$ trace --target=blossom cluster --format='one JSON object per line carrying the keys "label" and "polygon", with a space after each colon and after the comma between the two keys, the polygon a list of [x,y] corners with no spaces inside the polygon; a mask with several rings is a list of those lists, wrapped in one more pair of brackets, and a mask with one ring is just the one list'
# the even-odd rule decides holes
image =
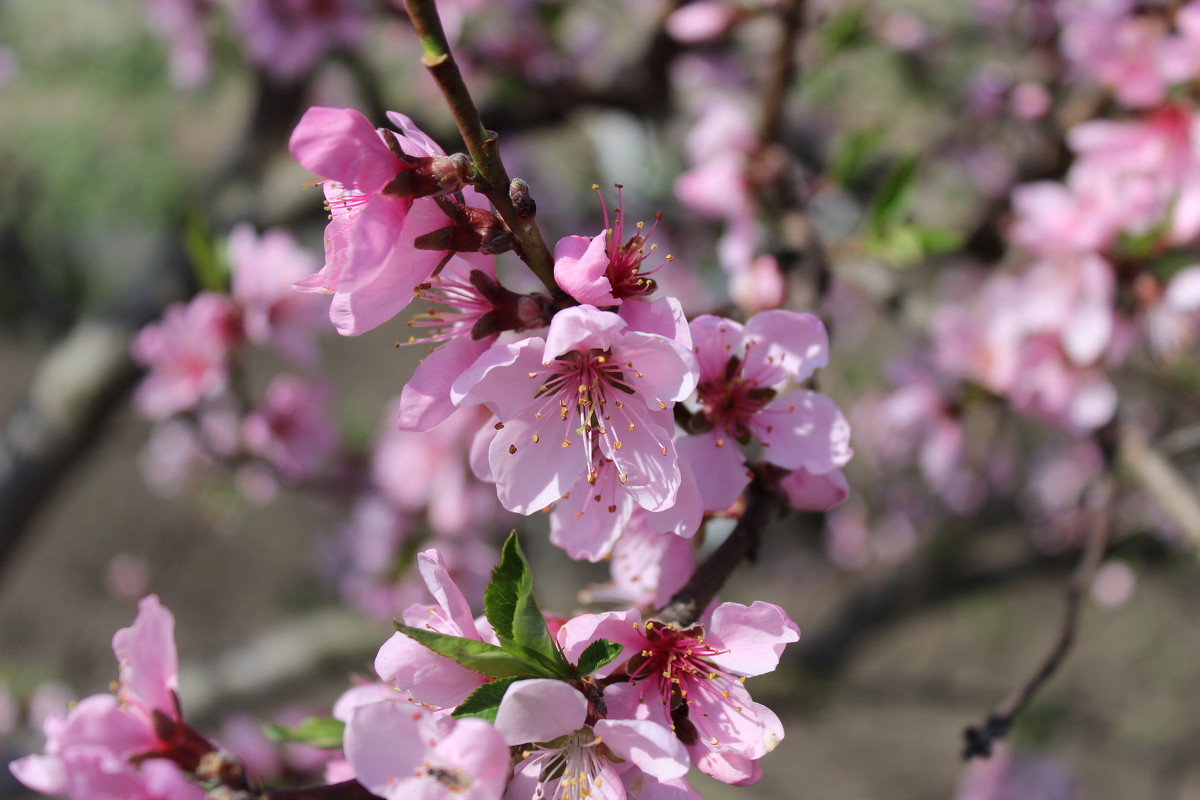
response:
{"label": "blossom cluster", "polygon": [[[1002,231],[1013,245],[1001,269],[959,268],[947,271],[940,285],[940,300],[929,321],[929,350],[893,365],[893,392],[864,400],[854,414],[872,457],[885,468],[915,463],[928,486],[957,511],[977,510],[990,494],[999,497],[1016,486],[1021,457],[1012,430],[991,427],[986,455],[972,454],[968,445],[977,400],[996,397],[1017,413],[1059,430],[1070,446],[1032,459],[1026,492],[1038,520],[1058,515],[1057,506],[1073,505],[1077,490],[1050,502],[1039,485],[1047,464],[1067,465],[1077,475],[1096,475],[1096,445],[1075,443],[1118,418],[1119,394],[1113,375],[1139,357],[1161,365],[1178,362],[1195,343],[1200,316],[1200,267],[1193,252],[1200,235],[1200,174],[1196,159],[1200,120],[1185,89],[1200,73],[1194,41],[1199,4],[1187,3],[1171,8],[1119,2],[1097,4],[1061,2],[1049,6],[1053,18],[1032,27],[1058,31],[1053,44],[1065,65],[1060,94],[1089,83],[1111,93],[1111,117],[1079,120],[1065,128],[1062,146],[1071,157],[1063,177],[1017,184],[1008,195],[1011,212]],[[1026,120],[1044,117],[1054,111],[1053,85],[1000,82],[1013,114]],[[1037,114],[1027,100],[1039,88]]]}
{"label": "blossom cluster", "polygon": [[564,297],[515,293],[498,283],[495,256],[514,247],[503,222],[469,183],[473,179],[463,156],[448,156],[403,115],[389,114],[395,129],[377,129],[352,109],[313,108],[303,116],[290,142],[296,160],[321,177],[330,217],[325,237],[326,265],[298,286],[331,294],[330,318],[341,334],[356,335],[387,322],[416,299],[431,305],[409,322],[412,342],[430,348],[400,397],[397,420],[401,431],[431,431],[479,405],[491,412],[472,444],[471,466],[477,476],[494,484],[503,507],[521,515],[551,509],[551,539],[575,559],[607,559],[624,533],[691,538],[706,513],[722,512],[734,504],[752,476],[742,446],[752,446],[781,473],[780,487],[798,508],[825,509],[843,500],[847,489],[839,469],[850,459],[848,423],[829,397],[800,386],[828,361],[828,340],[822,323],[813,315],[781,310],[764,311],[744,323],[705,314],[688,322],[677,299],[651,296],[657,288],[652,275],[672,262],[646,263],[656,251],[644,224],[629,225],[620,206],[597,235],[562,237],[554,248],[554,278]]}
{"label": "blossom cluster", "polygon": [[[302,724],[304,741],[343,751],[326,765],[329,782],[355,781],[379,797],[476,798],[699,797],[684,778],[692,765],[727,783],[751,783],[761,775],[757,764],[785,735],[776,714],[750,698],[744,679],[776,669],[784,646],[799,639],[799,629],[778,606],[723,603],[686,628],[642,616],[635,610],[580,615],[568,620],[541,613],[532,594],[528,566],[512,537],[487,589],[486,617],[475,618],[437,550],[420,553],[418,567],[436,605],[411,605],[374,662],[381,681],[352,687],[333,707],[333,717]],[[218,787],[245,790],[248,778],[240,760],[184,723],[179,697],[173,616],[152,596],[142,599],[135,624],[116,633],[112,645],[121,669],[117,694],[93,695],[45,721],[46,752],[15,760],[10,769],[23,784],[42,793],[79,800],[107,797],[129,800],[199,800]]]}

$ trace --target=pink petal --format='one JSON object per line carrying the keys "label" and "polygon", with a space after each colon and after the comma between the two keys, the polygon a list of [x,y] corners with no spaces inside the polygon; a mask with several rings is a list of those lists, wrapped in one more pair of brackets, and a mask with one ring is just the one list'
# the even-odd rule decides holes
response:
{"label": "pink petal", "polygon": [[148,713],[156,709],[178,720],[175,696],[178,690],[178,666],[176,649],[173,636],[174,618],[159,602],[157,596],[150,595],[140,601],[138,616],[131,627],[118,630],[113,638],[112,646],[120,666],[121,698]]}
{"label": "pink petal", "polygon": [[66,794],[68,787],[67,774],[62,760],[57,755],[40,755],[34,754],[10,762],[9,769],[18,780],[28,788],[46,795],[61,796]]}
{"label": "pink petal", "polygon": [[[428,795],[435,800],[497,800],[501,795],[511,771],[510,752],[500,732],[493,725],[480,719],[467,718],[458,721],[448,735],[434,747],[428,759],[432,766],[464,773],[470,781],[470,787],[463,793],[455,792],[434,779],[427,781],[436,791]],[[402,800],[424,796],[416,794],[400,794]]]}
{"label": "pink petal", "polygon": [[828,511],[845,501],[849,493],[849,488],[846,480],[840,469],[821,474],[814,474],[800,468],[791,472],[780,481],[780,488],[784,491],[791,506],[797,510],[812,511]]}
{"label": "pink petal", "polygon": [[666,780],[683,777],[690,768],[689,754],[683,744],[669,729],[648,720],[616,720],[607,719],[598,721],[592,729],[616,755],[633,763],[642,770],[660,780]]}
{"label": "pink petal", "polygon": [[545,343],[540,337],[530,337],[511,344],[494,345],[477,358],[453,383],[450,394],[452,402],[458,406],[482,404],[503,420],[509,420],[529,406],[538,390],[537,377],[528,378],[529,373],[541,371]]}
{"label": "pink petal", "polygon": [[405,703],[381,702],[359,707],[353,711],[345,729],[344,748],[346,758],[353,769],[357,780],[373,794],[384,795],[392,778],[410,776],[420,769],[427,747],[426,735],[422,723],[427,717],[419,707]]}
{"label": "pink petal", "polygon": [[630,657],[645,647],[646,639],[639,629],[642,617],[637,610],[631,610],[606,612],[599,614],[583,614],[568,620],[560,629],[556,637],[568,661],[575,663],[589,644],[601,638],[623,645],[622,653],[612,662],[593,674],[598,678],[607,677]]}
{"label": "pink petal", "polygon": [[595,484],[589,482],[587,473],[582,474],[564,498],[555,504],[551,517],[551,542],[564,549],[572,559],[596,562],[607,557],[628,524],[634,505],[627,496],[616,488],[616,468],[606,464],[600,471]]}
{"label": "pink petal", "polygon": [[555,248],[554,259],[554,277],[560,287],[582,304],[597,306],[621,305],[621,299],[613,297],[610,280],[605,276],[609,261],[606,251],[606,235],[602,233],[589,241],[587,237],[571,236],[560,239]]}
{"label": "pink petal", "polygon": [[485,682],[484,677],[446,658],[435,654],[423,645],[398,632],[382,645],[373,664],[378,675],[401,691],[406,691],[417,701],[441,708],[452,708],[458,705],[473,691]]}
{"label": "pink petal", "polygon": [[[828,363],[828,336],[821,319],[811,314],[782,310],[767,310],[754,315],[746,324],[744,331],[746,350],[744,374],[779,373],[799,382],[806,380],[819,368]],[[770,386],[776,380],[760,380],[759,385]]]}
{"label": "pink petal", "polygon": [[591,306],[575,306],[561,311],[554,315],[546,337],[545,358],[546,362],[571,351],[586,351],[592,349],[608,350],[619,340],[620,332],[627,327],[625,321],[615,313],[600,310]]}
{"label": "pink petal", "polygon": [[456,379],[485,351],[495,342],[495,335],[478,341],[467,336],[459,336],[441,345],[421,361],[402,391],[397,418],[397,429],[404,431],[426,431],[438,425],[450,416],[456,409],[451,399],[451,387]]}
{"label": "pink petal", "polygon": [[659,298],[651,302],[640,301],[623,304],[617,313],[627,322],[626,331],[655,334],[674,340],[690,352],[693,346],[689,323],[678,298],[668,296]]}
{"label": "pink petal", "polygon": [[585,451],[579,442],[570,443],[575,438],[571,421],[562,422],[554,412],[531,422],[518,418],[507,420],[496,434],[489,448],[489,462],[501,504],[508,510],[528,514],[542,509],[559,500],[588,468]]}
{"label": "pink petal", "polygon": [[707,642],[716,649],[729,651],[710,658],[713,662],[727,672],[746,677],[764,674],[776,670],[785,644],[800,640],[799,629],[782,608],[762,601],[757,601],[748,607],[735,603],[723,603],[713,613],[711,622],[707,627]]}
{"label": "pink petal", "polygon": [[693,341],[693,350],[698,361],[700,382],[709,381],[722,375],[730,357],[742,357],[743,326],[739,323],[720,317],[709,315],[702,315],[692,320],[690,327]]}
{"label": "pink petal", "polygon": [[765,446],[764,456],[769,462],[788,469],[803,467],[810,472],[822,474],[844,466],[854,454],[849,445],[850,429],[848,422],[838,407],[825,395],[807,390],[798,390],[776,398],[752,420],[755,437]]}
{"label": "pink petal", "polygon": [[308,170],[325,178],[329,178],[367,194],[378,192],[393,178],[398,170],[398,161],[365,116],[356,110],[319,107],[311,107],[305,113],[290,137],[289,151]]}
{"label": "pink petal", "polygon": [[586,720],[588,703],[581,692],[564,681],[543,679],[521,680],[509,686],[502,699],[496,716],[495,727],[503,736],[506,743],[512,746],[532,742],[547,742],[580,729]]}
{"label": "pink petal", "polygon": [[465,598],[450,576],[444,559],[438,550],[431,548],[419,554],[417,560],[420,573],[428,589],[449,618],[467,639],[478,637],[473,615]]}
{"label": "pink petal", "polygon": [[404,136],[398,138],[398,142],[405,153],[415,156],[424,156],[445,155],[444,150],[435,142],[417,127],[409,117],[394,111],[387,111],[387,117]]}
{"label": "pink petal", "polygon": [[1174,310],[1186,312],[1200,310],[1200,265],[1194,265],[1181,270],[1172,277],[1164,292],[1164,302]]}
{"label": "pink petal", "polygon": [[[735,503],[750,480],[744,457],[734,442],[720,437],[714,432],[689,436],[682,436],[674,442],[680,457],[691,465],[705,511],[723,511]],[[718,446],[718,440],[724,443]]]}
{"label": "pink petal", "polygon": [[611,419],[605,423],[614,427],[620,448],[607,437],[601,439],[601,452],[614,463],[625,489],[632,494],[639,505],[650,511],[661,511],[674,505],[682,479],[671,435],[660,423],[671,423],[668,411],[652,415],[643,410],[639,413],[631,404],[620,407],[610,402],[609,409]]}
{"label": "pink petal", "polygon": [[681,401],[687,398],[694,392],[699,378],[698,365],[693,355],[686,346],[672,339],[657,335],[638,332],[627,332],[613,349],[614,358],[622,363],[631,364],[632,374],[627,374],[626,379],[636,389],[636,393],[653,412],[660,409],[659,401],[670,403]]}

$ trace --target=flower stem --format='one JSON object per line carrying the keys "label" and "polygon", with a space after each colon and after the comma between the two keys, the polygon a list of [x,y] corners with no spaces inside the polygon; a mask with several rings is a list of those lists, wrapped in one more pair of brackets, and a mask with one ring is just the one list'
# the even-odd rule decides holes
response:
{"label": "flower stem", "polygon": [[553,258],[534,219],[519,216],[509,196],[510,179],[499,155],[496,134],[486,129],[450,50],[434,0],[406,0],[409,16],[421,44],[423,52],[422,62],[434,79],[445,98],[469,153],[477,166],[481,179],[477,187],[491,202],[514,236],[517,254],[550,291],[555,301],[562,305],[570,304],[569,298],[556,283],[553,273]]}

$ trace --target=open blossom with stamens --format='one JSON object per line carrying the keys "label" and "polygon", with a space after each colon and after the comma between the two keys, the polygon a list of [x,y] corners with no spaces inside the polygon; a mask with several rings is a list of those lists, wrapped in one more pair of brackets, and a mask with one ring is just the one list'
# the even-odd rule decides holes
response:
{"label": "open blossom with stamens", "polygon": [[[391,111],[388,116],[399,132],[387,129],[376,130],[362,114],[352,109],[313,107],[300,120],[290,139],[290,152],[304,167],[326,179],[324,188],[331,219],[326,231],[326,265],[321,271],[297,283],[296,289],[334,294],[329,318],[343,335],[358,335],[391,319],[412,301],[416,287],[427,282],[451,251],[418,246],[418,239],[454,224],[436,194],[461,189],[466,200],[481,207],[488,205],[472,188],[462,187],[450,158],[406,117]],[[453,200],[446,206],[466,213],[476,209],[463,209]]]}
{"label": "open blossom with stamens", "polygon": [[505,691],[494,724],[510,746],[526,745],[505,797],[517,800],[551,798],[555,800],[624,800],[626,794],[615,761],[625,762],[658,780],[679,780],[688,772],[689,760],[685,747],[667,731],[649,720],[598,718],[582,693],[567,681],[536,679],[516,682]]}
{"label": "open blossom with stamens", "polygon": [[618,470],[612,461],[598,456],[591,469],[581,475],[574,485],[554,507],[551,516],[551,542],[565,549],[572,558],[598,561],[609,556],[614,545],[633,527],[641,527],[654,532],[689,538],[698,530],[704,510],[692,467],[679,450],[680,484],[675,503],[668,508],[653,512],[640,507],[621,482]]}
{"label": "open blossom with stamens", "polygon": [[11,763],[10,770],[25,785],[41,793],[83,800],[112,797],[136,800],[202,800],[203,790],[186,780],[180,768],[194,771],[202,754],[214,748],[181,720],[177,692],[177,658],[173,638],[174,617],[152,595],[140,601],[138,616],[133,625],[114,634],[113,647],[120,669],[118,695],[93,695],[77,703],[65,716],[49,715],[44,724],[47,741],[44,754],[30,755]]}
{"label": "open blossom with stamens", "polygon": [[500,800],[510,770],[509,750],[497,729],[481,719],[438,719],[417,705],[386,700],[360,705],[349,711],[344,741],[346,758],[358,781],[372,793],[388,800]]}
{"label": "open blossom with stamens", "polygon": [[688,747],[694,763],[710,776],[729,783],[748,783],[758,779],[759,769],[753,762],[772,750],[784,735],[776,714],[752,700],[743,684],[745,678],[775,670],[785,644],[799,640],[799,629],[781,608],[761,601],[749,606],[726,602],[714,610],[710,619],[684,629],[649,619],[643,625],[636,610],[596,615],[582,615],[567,622],[557,636],[568,659],[575,658],[590,641],[602,637],[625,646],[620,658],[603,669],[605,677],[620,669],[630,680],[608,686],[603,697],[611,718],[649,719],[669,729]]}
{"label": "open blossom with stamens", "polygon": [[802,382],[827,361],[828,337],[820,320],[813,315],[772,309],[755,315],[744,326],[727,319],[704,315],[692,321],[691,330],[699,366],[698,407],[689,426],[706,446],[692,461],[709,465],[696,473],[707,508],[725,507],[737,497],[728,497],[730,487],[739,485],[725,477],[742,470],[743,458],[736,445],[757,441],[767,462],[789,469],[802,468],[813,474],[827,474],[845,465],[851,457],[848,423],[833,401],[823,394],[801,388],[781,393],[787,382]]}
{"label": "open blossom with stamens", "polygon": [[643,269],[644,260],[659,246],[647,244],[662,213],[655,214],[655,225],[646,233],[643,222],[636,222],[636,232],[625,241],[625,215],[623,204],[616,207],[611,224],[601,197],[605,220],[605,230],[595,237],[569,236],[559,240],[555,248],[554,276],[557,283],[580,303],[604,307],[621,305],[625,299],[644,298],[656,289],[655,281],[648,277],[673,259],[667,254],[663,263],[650,269]]}
{"label": "open blossom with stamens", "polygon": [[595,466],[597,453],[614,464],[618,482],[647,510],[658,511],[674,505],[682,478],[673,445],[671,406],[690,395],[696,383],[695,360],[682,344],[665,336],[631,330],[620,316],[587,305],[565,309],[554,316],[545,339],[536,337],[489,349],[455,382],[451,393],[457,405],[484,404],[500,419],[489,449],[489,465],[502,505],[520,513],[532,513],[559,499]]}
{"label": "open blossom with stamens", "polygon": [[417,287],[416,298],[430,303],[428,309],[407,323],[414,332],[406,344],[426,344],[431,348],[403,390],[397,414],[397,427],[404,431],[425,431],[439,424],[452,414],[456,407],[451,399],[451,385],[481,354],[494,344],[500,332],[507,330],[521,331],[544,326],[544,296],[518,295],[496,282],[493,257],[477,254],[451,257],[439,274]]}

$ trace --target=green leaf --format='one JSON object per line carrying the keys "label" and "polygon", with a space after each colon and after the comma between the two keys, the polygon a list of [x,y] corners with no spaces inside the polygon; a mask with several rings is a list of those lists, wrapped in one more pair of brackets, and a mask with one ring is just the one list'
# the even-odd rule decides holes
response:
{"label": "green leaf", "polygon": [[472,717],[481,718],[494,724],[499,705],[508,687],[523,678],[517,677],[509,677],[495,680],[480,686],[467,697],[452,713],[455,718]]}
{"label": "green leaf", "polygon": [[504,649],[530,659],[535,653],[543,664],[552,665],[555,672],[551,677],[568,678],[574,675],[550,633],[533,593],[532,579],[528,564],[521,552],[515,531],[509,537],[502,550],[501,560],[493,570],[489,584],[485,592],[485,614]]}
{"label": "green leaf", "polygon": [[866,4],[862,4],[844,9],[826,22],[820,29],[826,46],[831,53],[861,45],[870,40],[870,32]]}
{"label": "green leaf", "polygon": [[623,651],[623,645],[604,639],[598,639],[588,645],[580,655],[576,669],[577,675],[582,676],[590,675],[602,667],[612,662]]}
{"label": "green leaf", "polygon": [[299,743],[323,749],[338,749],[342,747],[345,724],[339,720],[329,717],[311,717],[294,727],[288,727],[276,724],[265,724],[263,728],[265,735],[272,741],[282,743]]}
{"label": "green leaf", "polygon": [[196,277],[198,287],[203,291],[225,292],[229,291],[231,270],[226,256],[227,250],[223,243],[219,246],[207,222],[200,211],[192,210],[187,216],[184,229],[184,247]]}
{"label": "green leaf", "polygon": [[840,139],[829,169],[830,175],[839,183],[845,186],[857,186],[862,183],[867,169],[878,157],[886,138],[886,130],[878,125],[866,129],[850,132]]}
{"label": "green leaf", "polygon": [[961,248],[965,240],[964,235],[959,231],[941,228],[914,225],[912,228],[919,238],[923,252],[927,256],[953,252]]}
{"label": "green leaf", "polygon": [[409,626],[396,622],[396,629],[438,654],[449,658],[471,670],[492,678],[515,677],[560,677],[554,672],[540,664],[532,662],[518,655],[486,642],[443,634],[426,629]]}
{"label": "green leaf", "polygon": [[887,173],[873,197],[867,212],[867,228],[870,233],[879,236],[898,223],[902,221],[909,211],[918,170],[919,158],[913,154],[898,160]]}

